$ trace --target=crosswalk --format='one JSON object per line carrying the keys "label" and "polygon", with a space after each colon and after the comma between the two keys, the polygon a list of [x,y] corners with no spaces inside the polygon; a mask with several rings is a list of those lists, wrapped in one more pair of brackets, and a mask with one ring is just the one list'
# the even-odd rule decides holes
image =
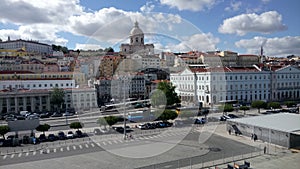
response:
{"label": "crosswalk", "polygon": [[21,152],[9,154],[2,155],[1,154],[0,159],[5,160],[30,156],[36,156],[37,154],[41,155],[45,154],[54,153],[74,151],[78,150],[85,149],[93,148],[97,146],[101,147],[117,145],[118,144],[133,142],[152,140],[156,139],[160,139],[165,137],[167,138],[173,136],[186,135],[186,133],[184,132],[167,132],[165,133],[149,135],[138,135],[131,139],[124,140],[120,137],[114,138],[116,139],[101,140],[93,139],[94,142],[90,141],[78,144],[62,146],[63,147],[45,147],[39,150],[32,151],[26,152]]}

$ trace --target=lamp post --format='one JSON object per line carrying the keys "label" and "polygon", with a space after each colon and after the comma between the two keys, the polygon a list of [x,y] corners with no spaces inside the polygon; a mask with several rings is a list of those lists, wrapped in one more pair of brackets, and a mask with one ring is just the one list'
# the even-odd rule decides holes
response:
{"label": "lamp post", "polygon": [[127,78],[125,74],[122,79],[121,77],[121,79],[123,84],[123,105],[124,103],[123,111],[123,115],[124,123],[123,121],[124,127],[124,140],[126,140],[126,92],[125,94],[126,90],[126,88]]}

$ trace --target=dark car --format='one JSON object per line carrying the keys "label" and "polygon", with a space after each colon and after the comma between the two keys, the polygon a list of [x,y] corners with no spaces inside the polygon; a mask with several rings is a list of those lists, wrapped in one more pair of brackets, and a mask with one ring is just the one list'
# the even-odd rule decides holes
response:
{"label": "dark car", "polygon": [[50,141],[54,141],[58,139],[57,138],[54,134],[49,134],[48,137],[49,142]]}
{"label": "dark car", "polygon": [[234,114],[228,114],[228,118],[229,117],[233,119],[234,118],[238,118],[238,116]]}
{"label": "dark car", "polygon": [[156,124],[154,123],[146,123],[146,127],[149,129],[155,129],[156,128]]}
{"label": "dark car", "polygon": [[205,124],[206,123],[206,119],[204,118],[196,118],[195,120],[195,124]]}
{"label": "dark car", "polygon": [[78,130],[76,130],[74,136],[78,138],[83,137],[84,137],[84,133],[83,135],[82,131]]}
{"label": "dark car", "polygon": [[230,117],[226,115],[222,115],[220,118],[220,121],[227,121],[225,120],[230,119]]}
{"label": "dark car", "polygon": [[58,131],[58,139],[61,140],[65,140],[66,138],[66,134],[65,136],[64,132],[60,131],[59,133]]}
{"label": "dark car", "polygon": [[40,113],[40,118],[49,118],[50,117],[50,113],[42,113],[41,115]]}
{"label": "dark car", "polygon": [[16,118],[18,120],[25,120],[25,117],[21,115],[17,115]]}
{"label": "dark car", "polygon": [[50,117],[62,117],[62,114],[60,113],[55,113],[57,112],[53,113],[54,114]]}
{"label": "dark car", "polygon": [[44,142],[47,141],[47,138],[45,134],[40,134],[39,138],[38,138],[40,142]]}
{"label": "dark car", "polygon": [[97,135],[101,135],[102,131],[101,133],[100,129],[94,129],[94,134]]}

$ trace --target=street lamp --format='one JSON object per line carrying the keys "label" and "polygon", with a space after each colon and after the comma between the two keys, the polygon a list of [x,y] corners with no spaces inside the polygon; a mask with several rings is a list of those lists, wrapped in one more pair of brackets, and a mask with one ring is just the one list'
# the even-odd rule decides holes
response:
{"label": "street lamp", "polygon": [[126,90],[126,83],[128,83],[128,79],[126,78],[129,78],[125,75],[124,74],[123,78],[121,78],[123,85],[123,101],[124,105],[123,109],[123,113],[124,123],[123,121],[124,127],[124,140],[126,140],[126,92],[125,94]]}

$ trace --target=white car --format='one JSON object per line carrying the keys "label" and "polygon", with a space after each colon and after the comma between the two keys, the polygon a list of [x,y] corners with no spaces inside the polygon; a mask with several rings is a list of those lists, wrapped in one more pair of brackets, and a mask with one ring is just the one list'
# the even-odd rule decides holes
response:
{"label": "white car", "polygon": [[74,138],[74,133],[72,131],[68,131],[67,136],[68,139],[70,139]]}

